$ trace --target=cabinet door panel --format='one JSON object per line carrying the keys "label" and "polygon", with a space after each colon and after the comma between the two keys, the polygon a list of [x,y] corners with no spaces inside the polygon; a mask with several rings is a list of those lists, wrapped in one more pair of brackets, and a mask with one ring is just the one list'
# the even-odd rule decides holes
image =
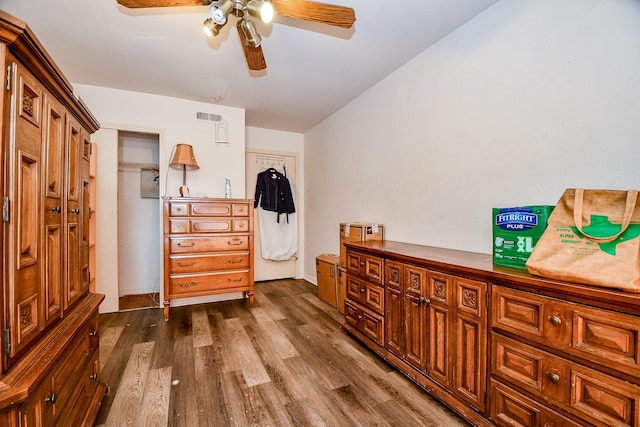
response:
{"label": "cabinet door panel", "polygon": [[13,81],[11,83],[11,116],[9,122],[9,139],[15,143],[8,147],[11,168],[8,172],[9,204],[9,221],[8,232],[5,236],[5,246],[7,253],[6,291],[9,297],[5,301],[8,307],[9,326],[11,339],[8,366],[14,356],[25,349],[36,337],[44,326],[42,276],[44,267],[41,246],[41,169],[43,89],[33,76],[20,64],[14,61],[11,65]]}
{"label": "cabinet door panel", "polygon": [[427,374],[442,385],[449,386],[452,375],[452,366],[449,359],[450,356],[449,351],[449,332],[451,323],[449,310],[445,307],[440,307],[436,305],[430,305],[428,309],[429,314],[428,329],[428,350],[429,352],[428,357]]}
{"label": "cabinet door panel", "polygon": [[403,264],[390,261],[385,261],[385,345],[388,350],[400,357],[404,357],[404,304],[403,281],[403,272],[404,268]]}
{"label": "cabinet door panel", "polygon": [[427,270],[412,266],[406,265],[404,271],[404,287],[405,297],[404,301],[405,333],[404,339],[405,347],[405,359],[417,368],[423,371],[426,367],[426,326],[427,322],[426,315],[426,297],[425,299],[427,276]]}

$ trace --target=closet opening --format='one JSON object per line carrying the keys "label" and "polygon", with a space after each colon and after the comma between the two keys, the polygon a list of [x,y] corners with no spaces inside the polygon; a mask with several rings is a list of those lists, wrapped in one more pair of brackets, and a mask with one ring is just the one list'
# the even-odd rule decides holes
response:
{"label": "closet opening", "polygon": [[159,134],[126,131],[118,131],[118,182],[117,195],[118,285],[119,311],[143,308],[158,307],[160,303],[161,278],[160,273],[160,254],[158,250],[161,244],[160,228],[159,155]]}

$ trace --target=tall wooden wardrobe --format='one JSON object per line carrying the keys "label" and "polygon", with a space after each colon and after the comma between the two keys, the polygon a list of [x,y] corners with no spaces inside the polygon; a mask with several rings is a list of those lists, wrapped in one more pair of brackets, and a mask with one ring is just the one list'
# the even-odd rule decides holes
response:
{"label": "tall wooden wardrobe", "polygon": [[49,56],[25,22],[0,11],[0,78],[2,90],[0,109],[1,148],[0,183],[2,190],[2,279],[0,311],[1,336],[0,379],[0,425],[14,427],[92,425],[107,388],[99,380],[98,343],[98,307],[104,296],[89,293],[89,173],[90,135],[99,128],[98,122],[82,102],[73,93],[73,88]]}

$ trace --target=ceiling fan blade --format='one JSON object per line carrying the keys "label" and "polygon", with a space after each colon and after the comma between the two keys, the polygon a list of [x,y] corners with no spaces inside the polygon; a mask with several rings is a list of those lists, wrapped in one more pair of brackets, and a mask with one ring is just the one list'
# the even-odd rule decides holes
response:
{"label": "ceiling fan blade", "polygon": [[257,71],[265,69],[267,67],[266,63],[261,46],[255,47],[250,46],[247,42],[246,38],[242,30],[237,25],[240,41],[244,52],[248,67],[251,70]]}
{"label": "ceiling fan blade", "polygon": [[205,6],[211,4],[213,0],[116,0],[119,4],[128,8],[139,8],[162,7],[169,7],[192,6]]}
{"label": "ceiling fan blade", "polygon": [[275,13],[282,16],[336,26],[344,28],[350,28],[355,21],[355,13],[352,8],[304,0],[272,0]]}

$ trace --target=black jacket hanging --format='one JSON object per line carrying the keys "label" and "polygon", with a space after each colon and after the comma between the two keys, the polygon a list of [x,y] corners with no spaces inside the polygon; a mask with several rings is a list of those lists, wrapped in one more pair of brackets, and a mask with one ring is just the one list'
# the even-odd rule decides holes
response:
{"label": "black jacket hanging", "polygon": [[254,207],[260,206],[264,210],[277,212],[277,220],[279,223],[280,214],[289,214],[295,212],[295,207],[289,180],[281,173],[274,168],[270,168],[260,173],[257,177]]}

